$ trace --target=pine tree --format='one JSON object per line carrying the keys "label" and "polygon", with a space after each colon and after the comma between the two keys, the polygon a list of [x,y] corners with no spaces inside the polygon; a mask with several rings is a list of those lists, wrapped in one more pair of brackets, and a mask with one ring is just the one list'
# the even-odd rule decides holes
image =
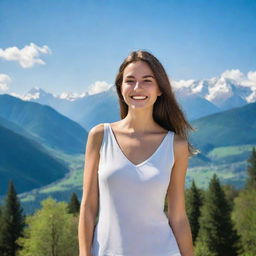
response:
{"label": "pine tree", "polygon": [[234,209],[232,213],[232,219],[234,220],[235,226],[240,236],[241,244],[241,248],[238,255],[252,255],[252,256],[256,255],[256,190],[252,188],[249,189],[242,190],[239,195],[234,201]]}
{"label": "pine tree", "polygon": [[226,184],[222,185],[222,188],[225,194],[227,200],[229,201],[232,208],[233,209],[234,204],[234,200],[237,196],[238,197],[240,190],[236,189],[233,185],[229,184]]}
{"label": "pine tree", "polygon": [[186,202],[186,206],[188,217],[190,223],[193,241],[193,244],[195,244],[196,238],[198,234],[200,225],[199,226],[200,209],[202,205],[202,196],[199,189],[197,188],[193,178],[191,188],[187,191]]}
{"label": "pine tree", "polygon": [[25,215],[22,214],[23,209],[21,208],[20,203],[15,190],[14,185],[12,181],[10,181],[8,187],[7,195],[5,199],[5,203],[3,207],[2,214],[2,218],[0,238],[0,247],[1,251],[0,254],[4,256],[15,256],[17,251],[20,247],[16,241],[19,237],[23,235],[23,230],[25,226]]}
{"label": "pine tree", "polygon": [[250,157],[247,161],[249,163],[247,169],[248,176],[246,181],[245,188],[246,189],[252,188],[256,189],[256,151],[254,146],[252,152],[252,153]]}
{"label": "pine tree", "polygon": [[233,226],[231,218],[231,207],[226,199],[225,194],[219,182],[219,180],[216,174],[214,174],[209,184],[209,187],[205,197],[204,203],[202,208],[201,217],[199,218],[200,228],[196,243],[205,245],[209,251],[212,255],[221,256],[236,256],[238,247],[238,236]]}
{"label": "pine tree", "polygon": [[232,213],[232,219],[234,220],[235,226],[240,236],[241,244],[241,248],[239,252],[243,256],[247,256],[256,255],[256,156],[255,147],[253,147],[252,153],[249,159],[247,160],[249,163],[247,170],[248,175],[247,178],[244,189],[241,190],[238,197],[234,201],[234,209]]}
{"label": "pine tree", "polygon": [[76,215],[79,213],[80,207],[80,203],[75,192],[73,192],[69,203],[68,206],[68,212],[73,214]]}

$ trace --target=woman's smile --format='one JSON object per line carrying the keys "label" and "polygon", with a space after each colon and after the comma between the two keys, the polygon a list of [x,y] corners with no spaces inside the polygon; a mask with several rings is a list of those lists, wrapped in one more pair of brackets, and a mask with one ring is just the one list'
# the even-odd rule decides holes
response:
{"label": "woman's smile", "polygon": [[136,101],[143,101],[147,99],[149,97],[147,96],[131,96],[131,100],[132,99]]}

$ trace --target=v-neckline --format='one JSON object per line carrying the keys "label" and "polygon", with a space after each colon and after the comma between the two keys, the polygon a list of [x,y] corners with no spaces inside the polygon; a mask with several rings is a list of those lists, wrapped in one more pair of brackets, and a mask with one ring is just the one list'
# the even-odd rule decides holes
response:
{"label": "v-neckline", "polygon": [[134,167],[136,168],[146,163],[156,155],[156,154],[160,149],[164,143],[168,136],[170,132],[171,131],[168,131],[157,148],[156,149],[147,159],[142,162],[138,164],[134,164],[133,162],[129,160],[122,150],[119,144],[118,143],[114,133],[110,124],[111,123],[107,123],[108,126],[112,137],[118,149],[126,160]]}

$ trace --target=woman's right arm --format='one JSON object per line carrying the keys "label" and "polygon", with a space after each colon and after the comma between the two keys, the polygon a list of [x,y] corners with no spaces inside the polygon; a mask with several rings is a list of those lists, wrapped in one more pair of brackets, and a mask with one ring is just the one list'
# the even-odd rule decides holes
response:
{"label": "woman's right arm", "polygon": [[83,191],[80,209],[78,229],[79,252],[79,256],[92,256],[91,252],[91,248],[92,244],[95,225],[95,221],[98,211],[98,173],[98,166],[100,157],[99,152],[101,146],[104,130],[103,123],[95,126],[89,131],[87,141],[85,153],[84,175],[83,178]]}

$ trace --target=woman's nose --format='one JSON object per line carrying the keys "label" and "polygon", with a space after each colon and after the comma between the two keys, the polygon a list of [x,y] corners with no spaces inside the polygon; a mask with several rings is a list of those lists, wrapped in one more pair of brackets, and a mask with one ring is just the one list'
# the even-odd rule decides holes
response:
{"label": "woman's nose", "polygon": [[137,89],[140,85],[139,81],[137,81],[135,85],[134,89]]}

